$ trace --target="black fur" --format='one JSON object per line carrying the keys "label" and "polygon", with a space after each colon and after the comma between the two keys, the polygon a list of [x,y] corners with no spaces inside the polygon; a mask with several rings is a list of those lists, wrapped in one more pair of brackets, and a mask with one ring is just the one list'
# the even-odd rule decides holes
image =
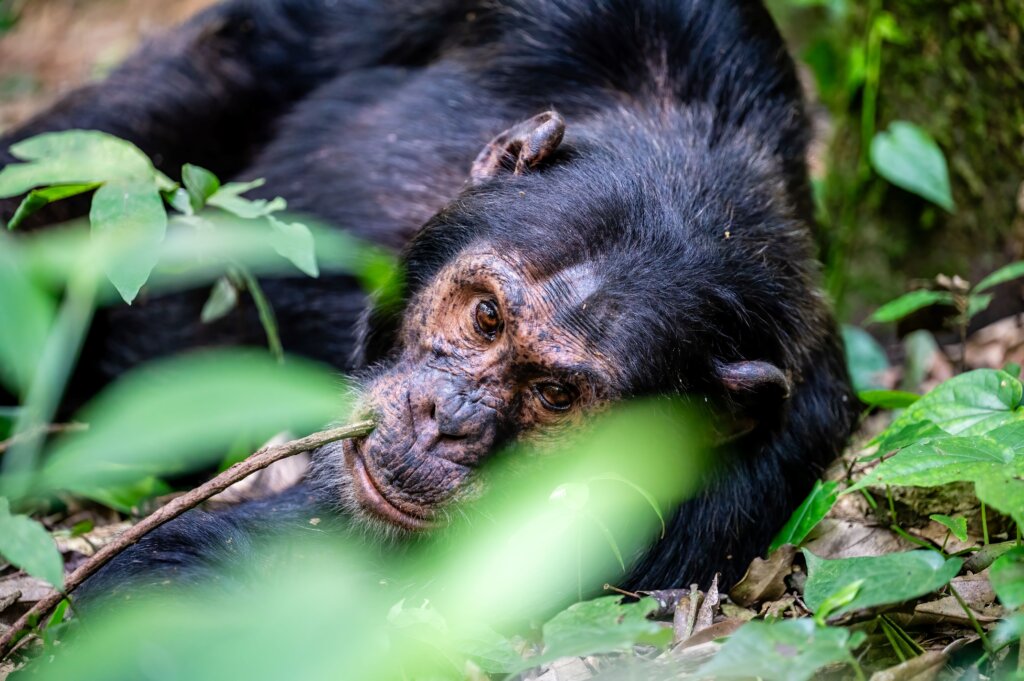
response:
{"label": "black fur", "polygon": [[[768,360],[793,378],[792,397],[732,448],[735,454],[702,496],[677,510],[667,535],[638,560],[625,586],[659,588],[707,582],[715,571],[733,581],[768,542],[849,436],[855,409],[834,320],[817,287],[818,267],[811,244],[812,206],[804,161],[808,130],[793,64],[760,0],[265,0],[230,0],[148,47],[103,83],[78,92],[1,143],[47,130],[84,127],[106,130],[136,142],[171,175],[186,161],[204,164],[220,174],[267,178],[267,194],[283,195],[295,209],[403,251],[410,296],[468,244],[483,240],[527,253],[540,271],[589,264],[599,273],[600,286],[589,303],[617,313],[611,326],[583,329],[589,340],[627,369],[620,390],[627,395],[702,393],[727,406],[736,402],[715,378],[715,362]],[[93,579],[90,588],[99,592],[127,582],[209,574],[226,536],[238,552],[257,534],[307,518],[310,508],[291,501],[311,492],[302,486],[285,500],[253,503],[208,516],[188,514],[145,538]],[[184,347],[262,341],[251,310],[207,328],[197,323],[203,295],[157,298],[102,314],[75,388],[82,395],[140,361]],[[352,279],[268,281],[267,292],[280,318],[285,349],[330,361],[344,370],[386,361],[393,346],[398,310],[367,313],[359,344],[354,331],[362,304]],[[474,157],[493,136],[519,121],[553,108],[567,119],[566,139],[554,157],[533,173],[470,186],[465,182]],[[329,486],[311,494],[329,505]],[[14,207],[0,202],[0,216]]]}

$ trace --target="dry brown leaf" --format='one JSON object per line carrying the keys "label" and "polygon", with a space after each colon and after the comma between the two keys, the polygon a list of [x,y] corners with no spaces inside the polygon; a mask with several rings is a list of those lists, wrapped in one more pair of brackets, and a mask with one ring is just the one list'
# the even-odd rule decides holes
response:
{"label": "dry brown leaf", "polygon": [[786,590],[785,577],[790,574],[796,550],[795,546],[785,545],[769,555],[767,559],[755,558],[741,581],[730,590],[729,597],[734,603],[746,607],[768,600],[774,600],[782,596]]}
{"label": "dry brown leaf", "polygon": [[948,657],[940,651],[927,651],[920,655],[888,669],[876,672],[870,677],[870,681],[933,681],[944,667]]}
{"label": "dry brown leaf", "polygon": [[826,518],[820,523],[816,537],[805,544],[805,548],[819,557],[831,559],[882,555],[917,548],[888,529],[861,523]]}

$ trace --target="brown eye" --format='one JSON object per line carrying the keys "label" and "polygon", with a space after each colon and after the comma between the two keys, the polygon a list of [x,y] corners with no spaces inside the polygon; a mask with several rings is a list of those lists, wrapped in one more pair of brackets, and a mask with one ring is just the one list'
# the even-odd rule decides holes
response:
{"label": "brown eye", "polygon": [[502,320],[496,304],[490,301],[480,301],[476,307],[474,317],[474,325],[477,331],[488,340],[493,340],[502,328]]}
{"label": "brown eye", "polygon": [[574,388],[554,383],[542,383],[535,386],[535,391],[539,399],[545,408],[552,411],[565,411],[569,409],[576,399],[577,393]]}

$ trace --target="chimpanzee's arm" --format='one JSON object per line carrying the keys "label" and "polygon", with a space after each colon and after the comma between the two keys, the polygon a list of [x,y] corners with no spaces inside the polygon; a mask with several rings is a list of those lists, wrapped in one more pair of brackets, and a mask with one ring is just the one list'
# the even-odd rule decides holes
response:
{"label": "chimpanzee's arm", "polygon": [[272,121],[292,103],[333,76],[352,69],[381,64],[417,64],[429,60],[473,0],[430,0],[423,2],[388,0],[230,0],[204,11],[180,27],[146,45],[103,81],[77,90],[38,117],[0,138],[0,168],[13,160],[6,151],[13,142],[43,132],[76,128],[102,130],[133,141],[152,157],[161,169],[175,177],[184,161],[201,164],[226,177],[242,169],[269,134]]}
{"label": "chimpanzee's arm", "polygon": [[178,590],[184,585],[220,583],[226,586],[251,575],[267,562],[268,542],[308,539],[312,535],[339,531],[340,518],[321,504],[308,484],[301,484],[272,497],[248,502],[213,512],[194,509],[150,532],[137,543],[127,548],[85,582],[72,598],[76,608],[90,609],[102,602],[137,595],[139,590]]}

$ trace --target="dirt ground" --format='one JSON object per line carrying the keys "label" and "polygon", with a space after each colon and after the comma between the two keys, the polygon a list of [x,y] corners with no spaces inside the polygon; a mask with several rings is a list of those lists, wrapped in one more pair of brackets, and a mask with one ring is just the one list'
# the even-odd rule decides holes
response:
{"label": "dirt ground", "polygon": [[75,86],[102,75],[121,61],[146,37],[183,20],[215,0],[13,0],[14,7],[21,10],[18,22],[12,30],[0,35],[0,130],[6,129],[22,121]]}

